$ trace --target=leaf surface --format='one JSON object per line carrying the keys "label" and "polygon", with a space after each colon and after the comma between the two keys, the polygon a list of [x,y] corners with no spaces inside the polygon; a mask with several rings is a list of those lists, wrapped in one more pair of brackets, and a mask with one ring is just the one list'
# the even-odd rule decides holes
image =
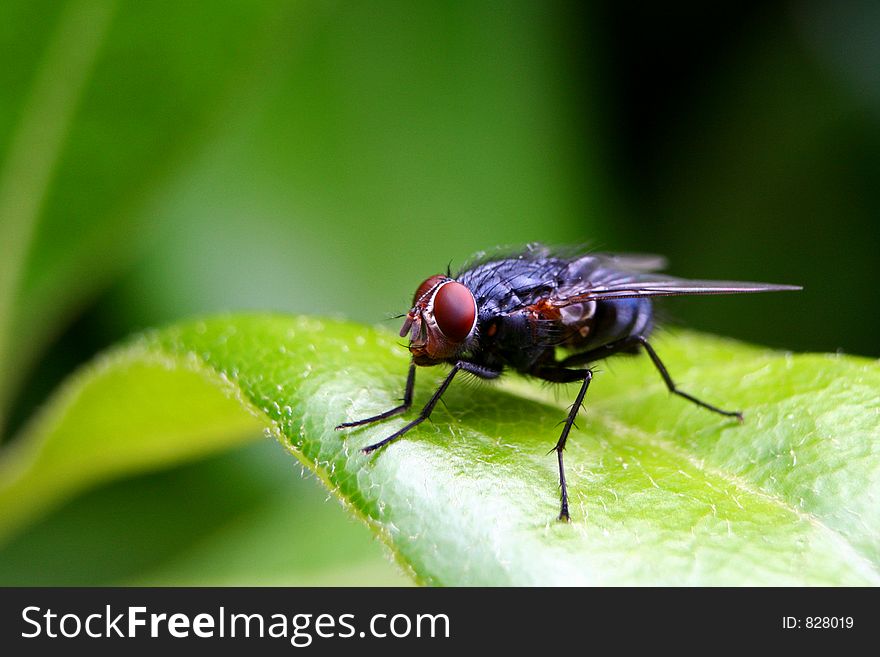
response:
{"label": "leaf surface", "polygon": [[[880,555],[877,430],[880,371],[876,362],[845,356],[789,355],[695,334],[659,335],[655,347],[682,388],[702,398],[745,411],[745,424],[725,420],[669,395],[647,359],[619,357],[600,364],[566,453],[573,522],[557,523],[558,489],[555,456],[549,455],[574,387],[548,388],[510,376],[501,385],[476,385],[456,379],[430,421],[370,457],[358,449],[388,435],[414,414],[348,432],[334,431],[336,424],[379,412],[399,403],[408,357],[391,334],[354,324],[313,318],[260,315],[224,317],[178,325],[140,337],[74,377],[30,428],[30,435],[0,465],[0,530],[12,531],[52,503],[100,480],[226,448],[263,424],[380,537],[418,582],[444,585],[573,584],[825,585],[877,584]],[[416,383],[415,407],[426,402],[443,372],[422,367]]]}

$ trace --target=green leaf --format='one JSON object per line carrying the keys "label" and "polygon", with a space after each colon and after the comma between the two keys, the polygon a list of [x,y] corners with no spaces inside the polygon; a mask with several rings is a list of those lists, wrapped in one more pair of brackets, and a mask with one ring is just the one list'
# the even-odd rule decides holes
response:
{"label": "green leaf", "polygon": [[[745,411],[745,424],[728,421],[669,395],[646,359],[612,359],[602,365],[589,391],[586,414],[570,437],[566,458],[574,520],[569,524],[557,522],[558,494],[555,457],[547,454],[575,390],[559,387],[558,393],[512,377],[498,387],[454,382],[432,420],[370,457],[358,450],[404,424],[404,417],[343,434],[334,426],[394,406],[402,391],[408,357],[389,333],[342,322],[277,316],[238,316],[185,324],[143,336],[76,376],[30,429],[30,435],[0,468],[0,525],[8,534],[49,504],[101,479],[223,448],[262,423],[383,540],[420,583],[443,584],[878,584],[880,555],[878,416],[876,405],[880,371],[876,362],[850,357],[814,355],[793,356],[693,334],[657,337],[656,348],[678,382],[691,393]],[[420,369],[415,404],[425,403],[442,371]]]}

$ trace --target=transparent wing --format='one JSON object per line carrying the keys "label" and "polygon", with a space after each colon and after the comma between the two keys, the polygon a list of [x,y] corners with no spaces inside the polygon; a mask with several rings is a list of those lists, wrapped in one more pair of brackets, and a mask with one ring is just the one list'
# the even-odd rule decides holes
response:
{"label": "transparent wing", "polygon": [[611,269],[615,268],[621,270],[634,273],[647,273],[660,271],[666,268],[668,264],[667,260],[664,256],[653,254],[625,253],[597,253],[586,257],[593,257],[599,262],[601,266]]}
{"label": "transparent wing", "polygon": [[618,272],[607,270],[590,282],[585,290],[583,286],[579,289],[570,288],[561,290],[553,301],[554,305],[561,307],[580,302],[610,299],[673,296],[731,294],[802,290],[800,286],[755,282],[704,280],[693,280],[664,276]]}

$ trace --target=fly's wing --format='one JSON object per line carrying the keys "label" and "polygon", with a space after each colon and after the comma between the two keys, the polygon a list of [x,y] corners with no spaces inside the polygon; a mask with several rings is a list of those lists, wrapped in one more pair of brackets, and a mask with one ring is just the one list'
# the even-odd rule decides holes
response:
{"label": "fly's wing", "polygon": [[560,267],[571,272],[584,272],[601,268],[640,273],[658,272],[666,268],[667,260],[664,256],[653,254],[625,253],[591,252],[582,246],[548,246],[538,243],[531,243],[519,248],[501,247],[491,250],[478,252],[468,259],[456,275],[456,279],[466,272],[488,264],[517,261],[539,266],[546,265],[548,274],[553,275],[558,274]]}
{"label": "fly's wing", "polygon": [[600,269],[594,271],[594,276],[588,280],[582,280],[578,284],[559,289],[552,302],[555,306],[562,307],[581,302],[614,299],[692,295],[709,295],[801,290],[800,286],[785,285],[757,282],[702,280],[693,280],[657,275]]}
{"label": "fly's wing", "polygon": [[[707,295],[799,290],[798,286],[751,282],[682,279],[655,273],[667,264],[662,256],[642,254],[592,253],[568,255],[572,250],[552,249],[539,244],[530,244],[521,252],[502,258],[490,257],[477,260],[475,265],[460,273],[457,278],[471,289],[481,306],[492,301],[501,314],[513,314],[524,308],[546,304],[561,308],[606,299],[693,295]],[[583,313],[590,309],[584,306]]]}
{"label": "fly's wing", "polygon": [[585,257],[596,261],[599,266],[605,269],[615,269],[633,273],[648,273],[660,271],[667,267],[668,261],[664,256],[653,254],[621,253],[597,253]]}

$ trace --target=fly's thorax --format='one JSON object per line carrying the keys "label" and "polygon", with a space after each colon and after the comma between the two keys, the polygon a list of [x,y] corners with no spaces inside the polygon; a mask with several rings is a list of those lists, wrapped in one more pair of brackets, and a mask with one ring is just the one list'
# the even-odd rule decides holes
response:
{"label": "fly's thorax", "polygon": [[533,364],[550,348],[544,338],[545,327],[536,323],[530,313],[525,310],[512,313],[486,313],[480,318],[479,327],[480,357],[482,363],[498,368],[507,366],[522,372],[528,372]]}
{"label": "fly's thorax", "polygon": [[577,302],[570,302],[564,298],[560,299],[549,297],[545,297],[526,307],[521,314],[526,318],[530,342],[543,347],[558,346],[577,348],[589,341],[593,331],[597,302],[589,299]]}
{"label": "fly's thorax", "polygon": [[466,351],[476,338],[478,309],[474,296],[467,286],[446,276],[436,275],[425,280],[418,288],[414,297],[413,304],[400,333],[402,337],[409,334],[410,340],[409,348],[417,365],[430,365],[451,359]]}

